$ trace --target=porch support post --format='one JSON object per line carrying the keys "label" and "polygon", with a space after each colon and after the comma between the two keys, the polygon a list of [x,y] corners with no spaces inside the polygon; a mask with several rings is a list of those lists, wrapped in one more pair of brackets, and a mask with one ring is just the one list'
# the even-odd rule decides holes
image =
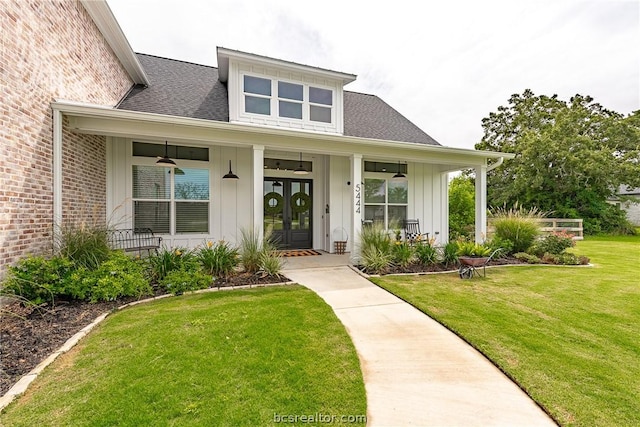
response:
{"label": "porch support post", "polygon": [[61,110],[53,109],[53,141],[52,164],[53,186],[52,190],[53,202],[53,245],[56,250],[59,242],[58,237],[62,223],[62,215],[63,211],[62,204],[62,128],[63,119]]}
{"label": "porch support post", "polygon": [[475,242],[480,243],[486,239],[487,225],[487,168],[486,164],[475,168]]}
{"label": "porch support post", "polygon": [[352,192],[351,200],[352,210],[351,238],[350,249],[351,254],[350,259],[354,263],[360,260],[360,235],[362,227],[362,219],[364,212],[364,193],[362,175],[362,154],[353,154],[351,157],[351,170],[350,177]]}
{"label": "porch support post", "polygon": [[252,191],[253,189],[253,230],[259,234],[260,241],[264,235],[263,222],[263,191],[264,169],[264,146],[258,145],[253,145],[253,168],[252,172],[253,180]]}

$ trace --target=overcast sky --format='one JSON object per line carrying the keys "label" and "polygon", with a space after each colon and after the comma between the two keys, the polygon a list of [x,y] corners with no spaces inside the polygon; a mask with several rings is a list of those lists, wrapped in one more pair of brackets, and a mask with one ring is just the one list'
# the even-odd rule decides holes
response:
{"label": "overcast sky", "polygon": [[358,75],[357,81],[345,86],[347,90],[377,95],[442,144],[450,147],[471,148],[482,138],[481,120],[506,102],[512,94],[531,89],[538,95],[557,95],[566,100],[577,93],[591,96],[604,107],[626,115],[640,108],[640,0],[439,0],[396,0],[392,1],[358,0],[107,0],[134,51],[217,67],[216,46],[228,48]]}

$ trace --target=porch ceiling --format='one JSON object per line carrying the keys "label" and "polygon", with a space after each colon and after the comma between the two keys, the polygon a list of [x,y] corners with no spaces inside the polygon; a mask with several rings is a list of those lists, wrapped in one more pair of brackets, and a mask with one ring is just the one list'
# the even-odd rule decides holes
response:
{"label": "porch ceiling", "polygon": [[265,149],[348,156],[361,153],[365,159],[377,160],[409,161],[443,165],[442,170],[453,170],[484,165],[488,159],[513,158],[515,154],[442,147],[420,144],[360,138],[332,134],[305,132],[294,130],[249,125],[120,110],[104,107],[59,101],[52,103],[52,108],[62,112],[69,120],[69,128],[75,132],[127,138],[178,141],[204,145],[240,146],[248,148],[257,145],[264,146]]}

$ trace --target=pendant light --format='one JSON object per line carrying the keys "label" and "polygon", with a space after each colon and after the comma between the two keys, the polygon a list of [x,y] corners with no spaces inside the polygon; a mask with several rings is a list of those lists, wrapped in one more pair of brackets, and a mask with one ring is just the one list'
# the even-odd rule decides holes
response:
{"label": "pendant light", "polygon": [[170,167],[176,167],[176,163],[168,156],[168,143],[169,142],[165,141],[165,155],[157,160],[156,163],[157,166]]}
{"label": "pendant light", "polygon": [[402,173],[401,172],[401,165],[399,160],[398,163],[398,168],[397,173],[391,178],[394,179],[398,180],[400,179],[404,179],[407,177]]}
{"label": "pendant light", "polygon": [[302,154],[300,151],[300,159],[298,167],[295,169],[293,173],[299,175],[305,175],[309,173],[303,166],[302,161]]}
{"label": "pendant light", "polygon": [[235,174],[232,171],[231,164],[231,160],[229,160],[229,172],[223,176],[223,179],[239,179],[239,177]]}

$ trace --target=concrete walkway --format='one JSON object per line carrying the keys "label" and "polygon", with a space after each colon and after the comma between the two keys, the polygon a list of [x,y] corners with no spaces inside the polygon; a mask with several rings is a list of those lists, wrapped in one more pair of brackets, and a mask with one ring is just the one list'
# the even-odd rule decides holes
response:
{"label": "concrete walkway", "polygon": [[371,283],[347,266],[348,258],[331,255],[325,255],[288,261],[283,273],[292,280],[313,290],[331,306],[351,336],[359,356],[367,394],[368,426],[556,426],[554,422],[520,389],[482,355],[438,323],[403,301]]}

